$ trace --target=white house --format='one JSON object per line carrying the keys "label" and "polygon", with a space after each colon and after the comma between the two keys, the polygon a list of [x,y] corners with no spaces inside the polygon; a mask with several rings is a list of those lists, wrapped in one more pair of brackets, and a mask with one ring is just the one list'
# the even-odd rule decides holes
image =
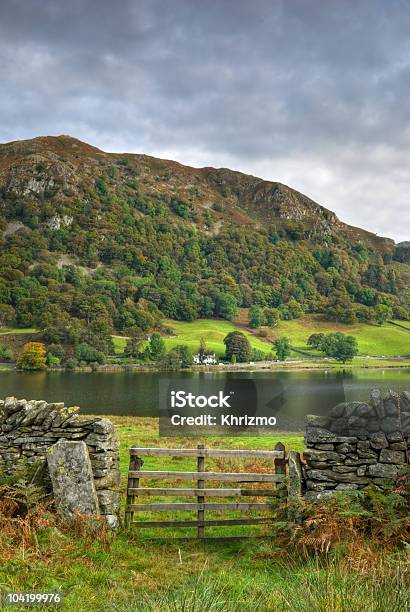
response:
{"label": "white house", "polygon": [[215,353],[202,355],[198,353],[199,354],[193,355],[193,360],[194,364],[199,365],[213,365],[218,363],[217,360]]}

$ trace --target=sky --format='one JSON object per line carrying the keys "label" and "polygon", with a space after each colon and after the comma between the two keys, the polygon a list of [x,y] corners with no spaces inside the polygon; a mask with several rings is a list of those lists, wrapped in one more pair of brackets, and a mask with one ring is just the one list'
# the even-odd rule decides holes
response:
{"label": "sky", "polygon": [[69,0],[0,0],[0,142],[50,135],[68,134],[108,151],[144,153],[195,166],[227,167],[290,185],[335,212],[344,221],[399,241],[410,238],[410,0]]}

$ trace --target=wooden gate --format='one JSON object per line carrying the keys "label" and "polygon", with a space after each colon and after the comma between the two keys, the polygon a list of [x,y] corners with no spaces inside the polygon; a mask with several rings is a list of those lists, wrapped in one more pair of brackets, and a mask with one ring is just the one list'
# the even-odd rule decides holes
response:
{"label": "wooden gate", "polygon": [[[277,495],[288,495],[292,497],[300,497],[302,488],[301,475],[301,465],[299,453],[291,451],[286,458],[285,448],[282,443],[278,443],[273,450],[244,450],[208,449],[201,445],[196,448],[144,448],[134,447],[130,448],[130,468],[128,473],[127,502],[125,512],[126,525],[141,528],[162,528],[193,527],[197,528],[197,537],[203,539],[206,527],[263,524],[271,522],[271,517],[263,517],[205,520],[205,511],[234,511],[267,510],[271,508],[271,504],[258,502],[208,502],[209,498],[271,497]],[[272,471],[268,473],[220,472],[205,471],[205,461],[206,457],[225,457],[263,459],[272,460]],[[143,456],[160,457],[189,457],[196,458],[196,471],[188,472],[166,471],[143,471]],[[196,511],[196,520],[182,520],[148,521],[134,520],[135,514],[150,511]],[[195,488],[175,488],[143,487],[140,482],[145,479],[184,480],[197,482]],[[196,502],[146,503],[136,503],[134,499],[145,496],[156,496],[196,498]],[[239,483],[236,488],[206,488],[209,481]],[[242,483],[265,483],[270,486],[266,488],[242,488]]]}

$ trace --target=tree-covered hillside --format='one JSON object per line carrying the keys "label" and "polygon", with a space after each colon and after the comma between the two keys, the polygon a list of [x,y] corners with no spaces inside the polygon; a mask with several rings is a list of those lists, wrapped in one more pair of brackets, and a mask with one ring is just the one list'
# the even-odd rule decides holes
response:
{"label": "tree-covered hillside", "polygon": [[90,337],[106,339],[112,331],[150,330],[164,317],[190,321],[202,317],[232,318],[237,308],[257,305],[285,321],[308,313],[322,313],[326,318],[345,323],[389,318],[409,319],[409,264],[393,242],[344,224],[332,213],[291,188],[225,169],[196,169],[142,155],[108,154],[66,136],[42,138],[0,145],[0,323],[42,328],[49,342],[87,341]]}

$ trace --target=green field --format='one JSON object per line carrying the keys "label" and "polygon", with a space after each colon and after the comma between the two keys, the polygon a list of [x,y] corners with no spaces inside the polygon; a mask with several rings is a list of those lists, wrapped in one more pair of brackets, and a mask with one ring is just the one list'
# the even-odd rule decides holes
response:
{"label": "green field", "polygon": [[[163,336],[167,351],[180,344],[187,345],[193,354],[198,351],[201,337],[204,337],[208,351],[215,352],[220,358],[225,354],[225,348],[223,341],[224,337],[230,332],[238,329],[238,327],[229,321],[209,319],[203,319],[190,322],[186,322],[170,320],[164,320],[163,323],[174,330],[174,336]],[[248,338],[252,348],[258,349],[266,353],[272,351],[272,346],[270,342],[256,337],[247,331],[241,329]],[[123,352],[126,342],[125,338],[113,337],[116,353]]]}
{"label": "green field", "polygon": [[[306,344],[308,338],[311,334],[320,332],[327,333],[338,331],[355,336],[358,342],[360,356],[392,357],[397,356],[410,356],[410,332],[388,323],[382,326],[366,324],[345,325],[326,321],[315,315],[310,315],[299,319],[288,321],[280,321],[277,327],[268,330],[271,340],[275,337],[287,336],[295,348],[307,351],[315,356],[320,356],[319,352],[312,351]],[[239,329],[245,333],[253,348],[269,352],[272,346],[271,341],[260,338],[243,328],[224,320],[205,319],[192,322],[165,320],[164,324],[173,329],[176,336],[164,337],[167,350],[171,349],[178,344],[183,344],[188,346],[193,353],[197,352],[201,336],[205,338],[208,349],[214,352],[221,357],[224,353],[223,338],[231,331]],[[126,340],[115,336],[114,341],[116,352],[121,353],[124,349]],[[295,353],[293,357],[301,357]]]}
{"label": "green field", "polygon": [[297,348],[310,350],[305,343],[311,333],[328,333],[338,331],[355,336],[358,342],[360,354],[366,356],[410,356],[410,332],[388,323],[381,326],[377,325],[363,324],[343,325],[322,320],[317,316],[313,315],[290,321],[280,321],[278,327],[274,329],[274,333],[279,336],[286,336],[290,338],[293,346]]}
{"label": "green field", "polygon": [[[191,322],[186,322],[165,320],[164,324],[174,329],[175,337],[165,338],[165,343],[168,350],[179,344],[186,344],[193,352],[197,352],[198,350],[201,337],[204,337],[208,350],[214,352],[219,356],[223,356],[225,352],[225,346],[223,342],[224,337],[230,332],[239,329],[236,325],[228,321],[222,320],[206,319],[203,319]],[[256,337],[247,331],[241,329],[248,339],[252,347],[265,352],[269,352],[272,348],[271,343],[263,339]]]}
{"label": "green field", "polygon": [[4,327],[0,329],[0,336],[10,335],[21,334],[33,334],[38,332],[38,330],[34,328],[14,328]]}

